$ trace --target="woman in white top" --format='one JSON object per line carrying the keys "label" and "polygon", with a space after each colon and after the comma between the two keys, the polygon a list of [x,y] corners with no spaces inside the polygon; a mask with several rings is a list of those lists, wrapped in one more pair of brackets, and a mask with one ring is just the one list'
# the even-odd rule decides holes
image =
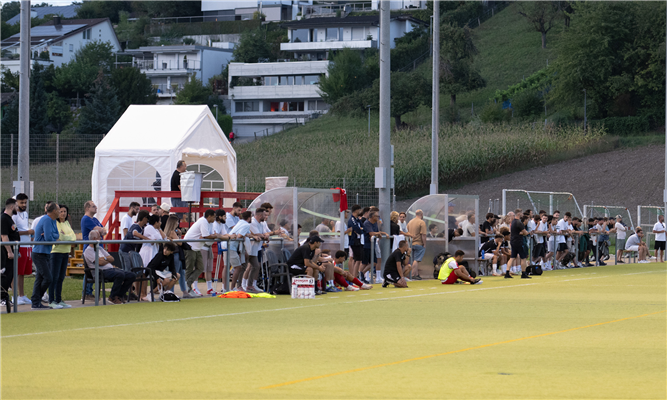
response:
{"label": "woman in white top", "polygon": [[[161,240],[166,237],[160,227],[160,217],[157,215],[151,215],[143,233],[149,240]],[[143,243],[139,253],[142,259],[144,266],[148,266],[150,262],[157,253],[159,248],[159,244],[153,244]]]}

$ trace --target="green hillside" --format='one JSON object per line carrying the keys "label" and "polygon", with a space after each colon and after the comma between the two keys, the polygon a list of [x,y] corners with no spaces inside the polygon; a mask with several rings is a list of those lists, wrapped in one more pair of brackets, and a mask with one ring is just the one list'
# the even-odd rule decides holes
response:
{"label": "green hillside", "polygon": [[[469,108],[472,103],[481,107],[499,89],[505,89],[546,66],[548,59],[550,63],[557,58],[556,46],[562,25],[555,26],[547,35],[547,49],[541,49],[541,34],[533,29],[525,19],[518,14],[517,4],[512,4],[474,30],[475,42],[479,51],[476,61],[482,75],[487,80],[487,87],[473,92],[459,95],[456,102],[461,107]],[[441,104],[449,105],[449,96],[442,96]]]}

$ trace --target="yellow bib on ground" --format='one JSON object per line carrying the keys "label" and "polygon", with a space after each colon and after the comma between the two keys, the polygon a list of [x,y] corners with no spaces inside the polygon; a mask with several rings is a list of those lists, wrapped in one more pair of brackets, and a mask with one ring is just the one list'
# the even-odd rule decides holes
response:
{"label": "yellow bib on ground", "polygon": [[449,263],[452,261],[456,262],[454,257],[449,257],[451,258],[446,259],[444,263],[442,265],[439,272],[438,279],[443,281],[447,279],[453,270],[453,269],[449,267]]}

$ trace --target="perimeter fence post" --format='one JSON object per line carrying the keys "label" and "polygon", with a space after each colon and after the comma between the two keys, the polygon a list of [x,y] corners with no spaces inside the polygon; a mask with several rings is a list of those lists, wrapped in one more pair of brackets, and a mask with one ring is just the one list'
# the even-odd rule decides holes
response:
{"label": "perimeter fence post", "polygon": [[100,291],[99,282],[99,243],[97,243],[93,246],[95,246],[95,267],[94,265],[95,271],[94,277],[95,283],[95,306],[99,306],[99,295]]}
{"label": "perimeter fence post", "polygon": [[17,313],[18,311],[18,259],[20,254],[18,242],[14,246],[14,251],[13,270],[14,274],[13,278],[13,282],[14,312]]}

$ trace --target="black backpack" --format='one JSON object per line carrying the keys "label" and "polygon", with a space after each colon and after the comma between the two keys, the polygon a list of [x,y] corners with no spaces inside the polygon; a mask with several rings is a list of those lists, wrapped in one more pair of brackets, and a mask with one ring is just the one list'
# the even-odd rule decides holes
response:
{"label": "black backpack", "polygon": [[271,293],[275,295],[289,295],[290,293],[290,286],[289,282],[286,280],[282,282],[279,282],[272,288]]}
{"label": "black backpack", "polygon": [[451,257],[451,254],[447,252],[442,252],[435,256],[433,260],[434,270],[434,274],[433,272],[434,279],[438,279],[438,277],[441,265],[449,258]]}
{"label": "black backpack", "polygon": [[542,275],[543,272],[542,267],[538,264],[534,264],[536,265],[531,265],[526,268],[526,273],[529,275]]}

